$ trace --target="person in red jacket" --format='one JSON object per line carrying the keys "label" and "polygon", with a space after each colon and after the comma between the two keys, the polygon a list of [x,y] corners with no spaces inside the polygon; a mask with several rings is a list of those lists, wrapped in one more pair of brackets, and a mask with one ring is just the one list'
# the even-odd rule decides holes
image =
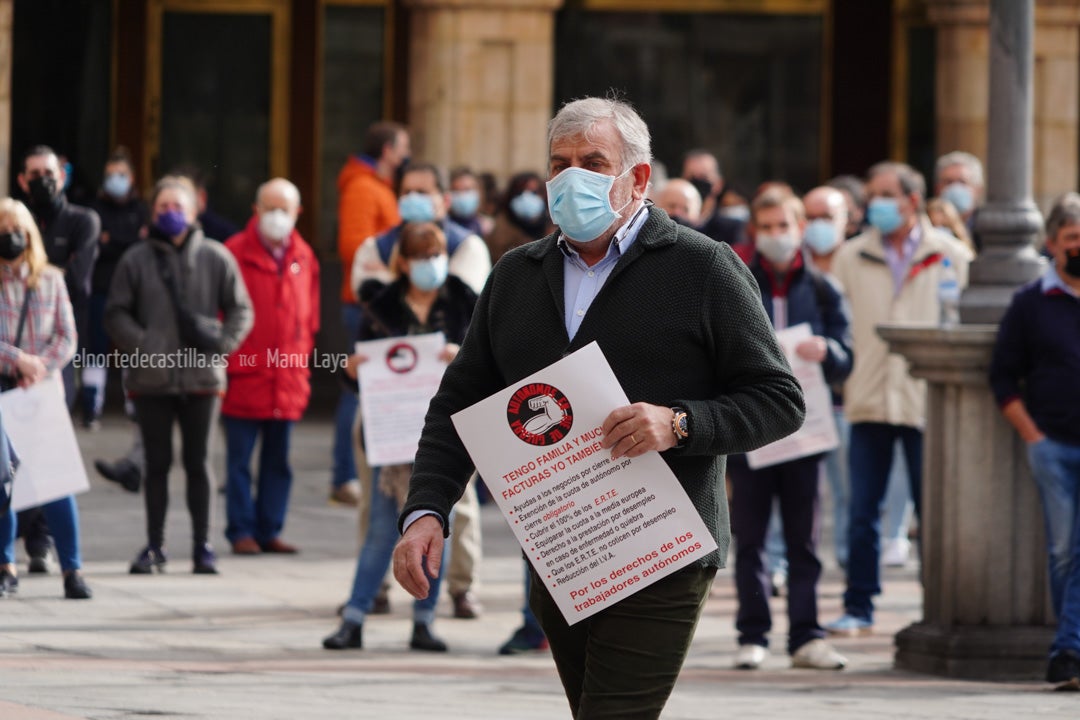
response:
{"label": "person in red jacket", "polygon": [[[319,324],[319,267],[315,254],[294,228],[301,207],[299,190],[289,181],[278,177],[263,184],[258,190],[254,215],[243,230],[227,240],[225,246],[236,258],[255,310],[254,328],[230,359],[227,371],[228,385],[222,409],[227,441],[227,524],[225,533],[234,554],[295,553],[298,549],[280,540],[293,476],[288,460],[290,433],[294,422],[304,414],[310,396],[309,365]],[[262,436],[254,498],[251,460],[256,442]]]}

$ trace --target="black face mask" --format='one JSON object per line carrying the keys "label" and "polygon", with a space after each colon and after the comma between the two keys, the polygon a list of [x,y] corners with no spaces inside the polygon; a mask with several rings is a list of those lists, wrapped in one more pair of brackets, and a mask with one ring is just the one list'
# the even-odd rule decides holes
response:
{"label": "black face mask", "polygon": [[0,233],[0,259],[11,261],[21,256],[25,251],[27,247],[27,238],[24,232],[17,230],[17,231],[5,233]]}
{"label": "black face mask", "polygon": [[703,200],[709,198],[712,193],[713,184],[709,180],[702,178],[692,178],[688,181],[697,189]]}
{"label": "black face mask", "polygon": [[1065,265],[1064,272],[1074,278],[1080,278],[1080,249],[1071,249],[1066,251],[1065,260]]}
{"label": "black face mask", "polygon": [[29,192],[31,204],[36,213],[49,213],[59,208],[61,195],[56,179],[49,176],[40,176],[29,181]]}

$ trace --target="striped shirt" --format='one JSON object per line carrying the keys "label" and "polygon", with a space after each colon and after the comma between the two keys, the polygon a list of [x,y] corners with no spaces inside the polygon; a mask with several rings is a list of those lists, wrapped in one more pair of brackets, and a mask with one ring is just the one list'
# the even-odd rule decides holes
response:
{"label": "striped shirt", "polygon": [[75,354],[77,337],[72,308],[62,272],[53,266],[47,266],[40,276],[37,287],[32,292],[22,335],[18,347],[14,345],[20,315],[26,295],[26,283],[29,269],[25,262],[15,266],[0,263],[0,374],[16,375],[19,350],[40,357],[50,372],[64,367]]}

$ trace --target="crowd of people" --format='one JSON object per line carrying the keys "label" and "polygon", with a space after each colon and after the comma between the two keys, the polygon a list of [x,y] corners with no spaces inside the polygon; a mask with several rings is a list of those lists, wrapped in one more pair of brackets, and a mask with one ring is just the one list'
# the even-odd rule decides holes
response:
{"label": "crowd of people", "polygon": [[[388,612],[387,572],[415,596],[410,648],[447,652],[433,625],[440,586],[447,584],[456,618],[480,618],[484,609],[473,588],[483,553],[477,512],[484,487],[449,421],[451,415],[592,341],[599,342],[632,403],[605,420],[603,445],[617,456],[660,451],[713,533],[720,550],[578,624],[568,625],[528,562],[524,562],[522,624],[499,650],[503,655],[550,649],[572,708],[580,716],[656,717],[671,691],[716,571],[733,543],[738,669],[755,670],[770,654],[771,596],[787,596],[787,652],[794,667],[839,671],[848,663],[826,638],[871,634],[882,565],[907,563],[918,534],[927,388],[874,331],[883,322],[938,324],[943,282],[966,286],[968,266],[980,249],[976,220],[983,197],[982,167],[975,155],[952,151],[937,160],[930,189],[917,169],[893,160],[801,190],[777,177],[742,195],[723,175],[713,152],[690,148],[674,178],[653,159],[647,125],[620,101],[592,97],[564,105],[548,128],[549,168],[512,175],[501,193],[489,174],[412,160],[408,129],[394,122],[375,123],[340,172],[337,249],[342,269],[341,320],[349,342],[437,332],[446,336],[446,376],[431,405],[415,463],[371,467],[363,443],[357,372],[368,358],[352,351],[344,368],[329,461],[329,500],[357,508],[360,543],[352,583],[337,630],[322,641],[326,650],[362,649],[366,616]],[[110,155],[93,209],[74,206],[63,197],[64,170],[53,150],[41,145],[27,152],[18,180],[27,201],[0,201],[0,378],[25,388],[58,372],[84,426],[92,431],[102,413],[108,366],[84,362],[79,393],[72,355],[155,354],[179,358],[175,365],[133,364],[123,375],[133,450],[123,459],[95,463],[101,474],[145,498],[147,538],[129,567],[132,574],[160,573],[168,560],[164,532],[174,424],[180,427],[194,573],[218,572],[209,531],[213,484],[207,446],[219,423],[226,439],[226,539],[234,555],[299,552],[283,539],[292,477],[288,442],[311,397],[307,363],[270,364],[268,352],[308,357],[320,327],[320,262],[295,227],[303,205],[296,185],[280,177],[261,184],[246,226],[212,236],[204,189],[183,171],[161,177],[144,203],[124,150]],[[1080,681],[1080,622],[1077,518],[1078,461],[1072,376],[1080,362],[1073,336],[1054,331],[1074,319],[1080,290],[1080,196],[1060,198],[1047,223],[1048,274],[1017,294],[996,348],[992,390],[1025,441],[1046,509],[1053,598],[1061,626],[1050,655],[1049,681]],[[0,519],[0,596],[16,594],[15,528],[25,533],[31,571],[43,569],[44,548],[55,545],[68,598],[92,597],[80,572],[77,501],[70,496]],[[804,400],[788,360],[817,365],[829,387],[839,443],[827,451],[752,468],[745,454],[795,431],[803,422]],[[818,617],[820,492],[832,494],[835,562],[847,572],[842,614],[822,624]],[[783,349],[775,333],[804,324],[808,333],[793,348]]]}

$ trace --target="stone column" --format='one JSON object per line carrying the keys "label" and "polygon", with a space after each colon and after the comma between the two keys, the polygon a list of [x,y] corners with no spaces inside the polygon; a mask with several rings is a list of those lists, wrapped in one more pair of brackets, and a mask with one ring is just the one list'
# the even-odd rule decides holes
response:
{"label": "stone column", "polygon": [[883,326],[878,329],[893,350],[911,361],[911,375],[928,380],[927,427],[924,439],[924,466],[921,527],[923,618],[896,635],[896,666],[909,670],[972,679],[1042,678],[1054,621],[1050,605],[1042,517],[1038,494],[1027,465],[1024,443],[1001,415],[987,386],[990,356],[997,329],[995,325],[965,325],[952,329]]}
{"label": "stone column", "polygon": [[13,18],[14,0],[0,0],[0,196],[10,195],[9,180],[11,171],[9,161],[11,154],[12,110],[12,70]]}
{"label": "stone column", "polygon": [[993,323],[1000,320],[1015,288],[1039,274],[1043,265],[1032,246],[1043,221],[1031,195],[1034,98],[1033,66],[1034,0],[991,0],[989,28],[990,42],[989,73],[989,146],[994,151],[987,159],[986,202],[976,216],[976,228],[984,247],[971,267],[969,281],[971,287],[964,294],[961,304],[962,322]]}
{"label": "stone column", "polygon": [[[1005,245],[998,244],[973,267],[973,283],[982,286],[965,297],[961,314],[966,322],[996,322],[1013,288],[1038,272],[1030,253],[1014,256],[1015,251],[1037,236],[1039,220],[1031,213],[1032,201],[1045,211],[1057,196],[1075,188],[1078,169],[1080,66],[1080,0],[1047,0],[1011,2],[984,0],[930,0],[928,14],[937,31],[936,123],[938,153],[962,149],[982,158],[988,171],[987,200],[999,202],[979,227],[985,241],[987,234],[1005,238]],[[1016,164],[1009,126],[1017,123],[1032,129],[1023,134],[1024,164]],[[1016,198],[1013,183],[1025,184],[1026,196]],[[1017,64],[1017,51],[1029,53],[1033,42],[1034,55]],[[1001,67],[991,88],[992,63]],[[997,21],[993,29],[990,24],[992,4]],[[1020,91],[1025,105],[1013,105]],[[1027,78],[1019,89],[1017,71]],[[1032,41],[1032,7],[1034,11],[1034,32]]]}
{"label": "stone column", "polygon": [[411,13],[409,59],[408,117],[414,156],[447,167],[465,163],[477,170],[491,170],[503,181],[517,171],[530,170],[547,175],[546,125],[552,114],[554,62],[554,18],[564,0],[404,0]]}
{"label": "stone column", "polygon": [[[984,247],[971,269],[961,306],[962,325],[955,328],[880,326],[877,332],[910,362],[911,375],[928,381],[927,415],[924,442],[922,515],[920,519],[924,618],[896,635],[896,664],[903,668],[958,677],[993,679],[1040,677],[1044,671],[1054,620],[1050,606],[1041,507],[1027,464],[1024,444],[1001,416],[989,388],[988,373],[998,322],[1017,286],[1039,274],[1042,264],[1031,246],[1042,221],[1031,197],[1033,126],[1033,62],[1034,0],[989,0],[989,59],[987,201],[976,219]],[[951,2],[971,8],[979,2]]]}

